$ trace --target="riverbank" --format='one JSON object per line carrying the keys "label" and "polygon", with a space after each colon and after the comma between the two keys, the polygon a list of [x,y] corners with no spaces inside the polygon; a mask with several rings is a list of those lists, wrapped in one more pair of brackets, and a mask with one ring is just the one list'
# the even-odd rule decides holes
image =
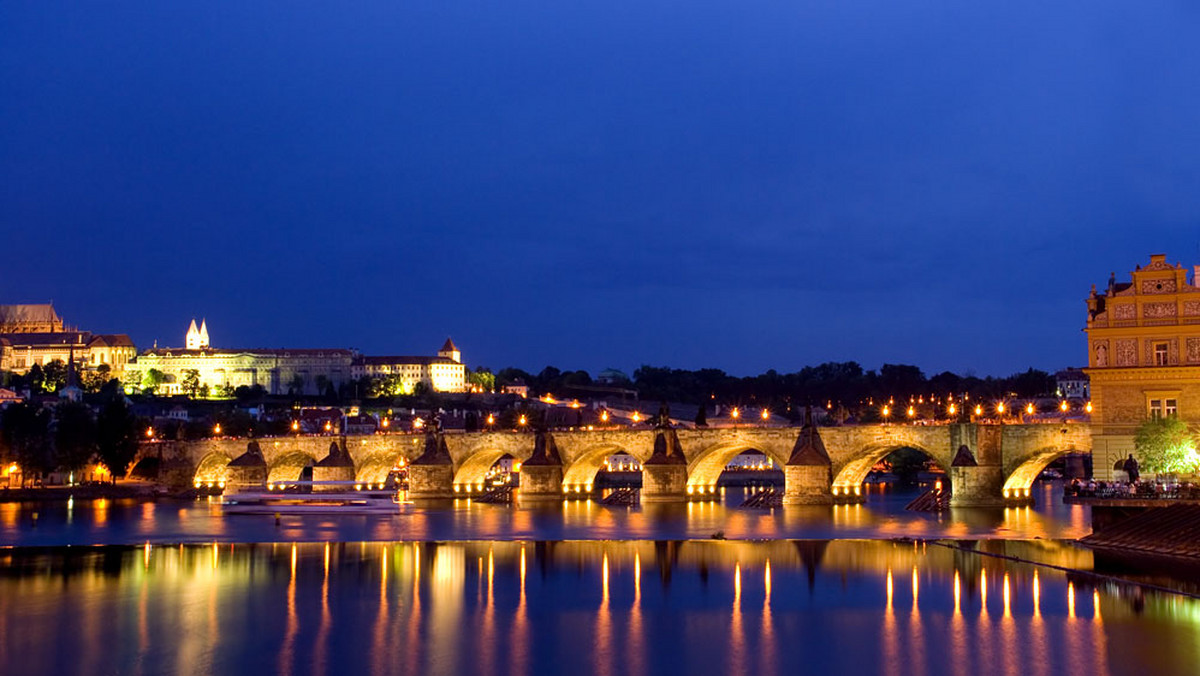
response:
{"label": "riverbank", "polygon": [[53,503],[71,500],[176,498],[185,499],[195,498],[199,494],[194,490],[174,490],[149,482],[121,482],[116,484],[106,483],[79,484],[71,486],[55,486],[0,489],[0,503],[35,503],[42,502]]}

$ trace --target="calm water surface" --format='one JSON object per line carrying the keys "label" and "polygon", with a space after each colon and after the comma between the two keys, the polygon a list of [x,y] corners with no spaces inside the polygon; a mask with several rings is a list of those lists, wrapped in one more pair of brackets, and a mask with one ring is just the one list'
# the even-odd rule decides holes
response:
{"label": "calm water surface", "polygon": [[[1200,600],[1130,584],[1136,575],[1065,541],[1091,532],[1088,508],[1062,505],[1059,485],[1045,484],[1034,507],[919,514],[902,509],[915,493],[875,488],[864,505],[760,511],[739,508],[742,496],[731,491],[721,503],[630,508],[575,502],[530,508],[462,503],[428,508],[402,506],[394,516],[285,516],[224,514],[216,501],[101,501],[64,504],[0,504],[0,648],[0,674],[592,674],[609,675],[846,673],[1145,674],[1193,673],[1200,660]],[[1186,574],[1173,570],[1140,579],[1194,592],[1200,589]],[[946,545],[895,541],[900,536],[943,539]],[[1091,576],[1087,571],[1117,572],[1118,578]],[[732,541],[710,539],[718,530]]]}
{"label": "calm water surface", "polygon": [[[1193,674],[1200,657],[1200,600],[1178,595],[1149,593],[1083,576],[934,545],[840,540],[824,541],[720,542],[275,543],[5,550],[0,581],[0,672],[15,674],[310,674],[728,674],[858,673],[869,674]],[[1058,542],[989,541],[971,544],[981,550],[1091,568],[1091,554]]]}
{"label": "calm water surface", "polygon": [[0,544],[24,546],[238,542],[447,540],[708,539],[717,531],[732,539],[810,539],[914,537],[972,539],[1075,539],[1091,532],[1089,508],[1062,504],[1060,483],[1046,483],[1035,485],[1037,503],[1034,507],[956,510],[946,514],[907,513],[904,508],[917,492],[881,486],[869,487],[866,504],[830,507],[792,507],[767,511],[739,508],[744,494],[732,488],[723,501],[634,507],[607,507],[586,500],[525,507],[471,503],[465,500],[439,507],[400,506],[394,516],[283,516],[277,528],[271,515],[224,515],[218,499],[181,502],[106,501],[32,504],[0,503]]}

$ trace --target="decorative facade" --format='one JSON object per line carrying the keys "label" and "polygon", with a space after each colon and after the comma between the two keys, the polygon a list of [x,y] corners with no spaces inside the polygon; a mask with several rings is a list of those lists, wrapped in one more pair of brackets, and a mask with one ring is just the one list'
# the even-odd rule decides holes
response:
{"label": "decorative facade", "polygon": [[1200,422],[1200,288],[1198,284],[1199,265],[1190,272],[1181,266],[1168,264],[1164,255],[1152,255],[1149,265],[1135,269],[1129,283],[1118,283],[1113,275],[1103,293],[1097,293],[1094,285],[1087,300],[1088,373],[1093,410],[1092,415],[1094,474],[1101,479],[1111,478],[1114,464],[1132,452],[1135,429],[1147,417],[1176,415],[1191,423]]}

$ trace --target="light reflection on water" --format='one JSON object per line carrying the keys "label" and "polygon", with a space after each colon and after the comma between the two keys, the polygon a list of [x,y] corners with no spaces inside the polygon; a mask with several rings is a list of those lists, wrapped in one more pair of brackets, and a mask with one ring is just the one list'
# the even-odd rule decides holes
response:
{"label": "light reflection on water", "polygon": [[730,489],[723,501],[612,507],[585,500],[533,505],[489,505],[460,500],[429,507],[401,506],[395,515],[283,515],[277,528],[272,515],[224,515],[218,500],[189,502],[79,501],[68,510],[64,504],[0,503],[0,543],[21,546],[52,546],[68,544],[130,544],[155,543],[311,541],[610,539],[705,539],[718,532],[731,539],[824,538],[883,538],[906,537],[968,539],[1005,538],[1078,538],[1090,533],[1090,512],[1087,507],[1062,504],[1060,483],[1036,484],[1037,506],[988,509],[955,509],[943,514],[911,513],[903,508],[917,493],[886,487],[870,487],[865,504],[756,510],[740,508],[744,493]]}
{"label": "light reflection on water", "polygon": [[[936,545],[843,541],[712,542],[297,543],[5,550],[0,556],[0,673],[391,673],[582,674],[862,672],[896,674],[947,673],[1056,674],[1186,673],[1199,659],[1200,601],[1172,594],[1145,594],[1085,577]],[[1091,553],[1060,543],[986,541],[973,545],[984,552],[1025,557],[1084,570],[1091,569]]]}

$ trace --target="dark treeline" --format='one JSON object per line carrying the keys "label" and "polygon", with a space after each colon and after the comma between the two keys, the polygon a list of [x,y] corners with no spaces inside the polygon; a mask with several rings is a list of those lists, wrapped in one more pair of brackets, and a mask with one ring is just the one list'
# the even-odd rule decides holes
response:
{"label": "dark treeline", "polygon": [[[692,404],[714,401],[727,404],[755,404],[767,406],[843,405],[849,408],[893,398],[897,401],[906,401],[911,397],[969,396],[973,399],[1023,398],[1052,395],[1056,388],[1054,377],[1047,372],[1032,369],[1006,377],[980,377],[943,372],[928,378],[916,365],[885,364],[878,370],[866,370],[856,362],[831,362],[805,368],[793,373],[780,373],[774,370],[755,376],[737,377],[718,369],[687,370],[664,367],[642,366],[629,378],[610,385],[636,390],[640,399],[654,401],[662,400]],[[549,365],[536,375],[511,367],[496,373],[497,386],[501,387],[519,380],[525,382],[537,394],[551,393],[569,396],[575,388],[594,386],[592,379],[586,371],[563,371]]]}

